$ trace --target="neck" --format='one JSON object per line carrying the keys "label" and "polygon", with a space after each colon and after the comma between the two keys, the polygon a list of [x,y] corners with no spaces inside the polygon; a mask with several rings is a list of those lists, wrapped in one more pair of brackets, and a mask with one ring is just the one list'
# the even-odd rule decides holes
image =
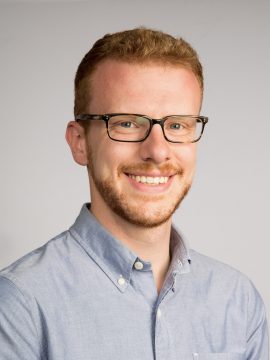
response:
{"label": "neck", "polygon": [[153,274],[158,293],[159,292],[163,284],[170,262],[170,242],[171,222],[171,218],[166,222],[153,228],[147,228],[132,224],[108,209],[98,209],[93,202],[91,208],[91,212],[106,229],[132,251],[138,255],[138,257],[145,261],[151,262]]}

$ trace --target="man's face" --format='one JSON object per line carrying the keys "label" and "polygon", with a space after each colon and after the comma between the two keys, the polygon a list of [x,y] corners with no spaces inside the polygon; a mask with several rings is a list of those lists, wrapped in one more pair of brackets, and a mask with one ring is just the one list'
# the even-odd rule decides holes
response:
{"label": "man's face", "polygon": [[[154,227],[166,222],[172,215],[190,188],[194,172],[196,153],[196,144],[180,144],[170,143],[165,140],[160,125],[154,125],[148,138],[141,143],[133,143],[117,142],[110,139],[106,132],[105,122],[99,121],[92,121],[87,137],[88,147],[88,160],[90,179],[92,210],[97,216],[105,212],[117,215],[129,222],[144,227]],[[142,65],[107,60],[99,65],[93,76],[91,85],[92,95],[89,112],[93,114],[116,113],[134,113],[147,115],[153,118],[159,119],[167,115],[198,115],[201,103],[201,91],[195,75],[187,69],[156,64]]]}

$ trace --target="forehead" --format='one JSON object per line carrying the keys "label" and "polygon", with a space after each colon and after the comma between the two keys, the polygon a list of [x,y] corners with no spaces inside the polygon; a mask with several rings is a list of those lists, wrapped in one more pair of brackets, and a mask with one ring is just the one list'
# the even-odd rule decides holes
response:
{"label": "forehead", "polygon": [[147,103],[151,104],[153,107],[168,104],[169,108],[174,103],[192,102],[195,106],[201,103],[201,91],[199,83],[192,71],[178,65],[170,65],[150,62],[142,64],[134,63],[128,63],[110,59],[102,62],[97,67],[91,78],[90,93],[91,101],[90,106],[92,111],[98,112],[102,111],[113,112],[116,102],[118,107],[115,111],[131,111],[134,103],[135,109],[139,113],[138,105],[147,108]]}

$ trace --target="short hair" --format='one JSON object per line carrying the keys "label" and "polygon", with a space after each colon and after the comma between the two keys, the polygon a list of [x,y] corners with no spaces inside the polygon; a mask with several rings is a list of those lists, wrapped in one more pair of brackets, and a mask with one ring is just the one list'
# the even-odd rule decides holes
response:
{"label": "short hair", "polygon": [[75,78],[75,93],[74,114],[77,115],[85,112],[90,102],[91,96],[91,76],[99,64],[106,59],[113,59],[118,61],[138,64],[153,63],[157,63],[184,67],[192,71],[198,80],[202,94],[203,92],[203,70],[196,51],[192,47],[191,45],[182,38],[176,38],[163,32],[142,27],[124,31],[111,34],[107,34],[102,38],[98,40],[83,58],[77,70]]}

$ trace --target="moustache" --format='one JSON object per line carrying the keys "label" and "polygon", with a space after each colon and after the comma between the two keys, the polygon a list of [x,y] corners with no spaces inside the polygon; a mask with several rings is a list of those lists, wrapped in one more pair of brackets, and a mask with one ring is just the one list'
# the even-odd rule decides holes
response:
{"label": "moustache", "polygon": [[138,172],[144,173],[157,172],[163,174],[179,175],[182,176],[184,172],[184,170],[178,166],[173,165],[168,163],[169,164],[156,165],[152,163],[137,163],[139,164],[120,165],[118,168],[118,176],[122,173],[128,173],[130,174]]}

